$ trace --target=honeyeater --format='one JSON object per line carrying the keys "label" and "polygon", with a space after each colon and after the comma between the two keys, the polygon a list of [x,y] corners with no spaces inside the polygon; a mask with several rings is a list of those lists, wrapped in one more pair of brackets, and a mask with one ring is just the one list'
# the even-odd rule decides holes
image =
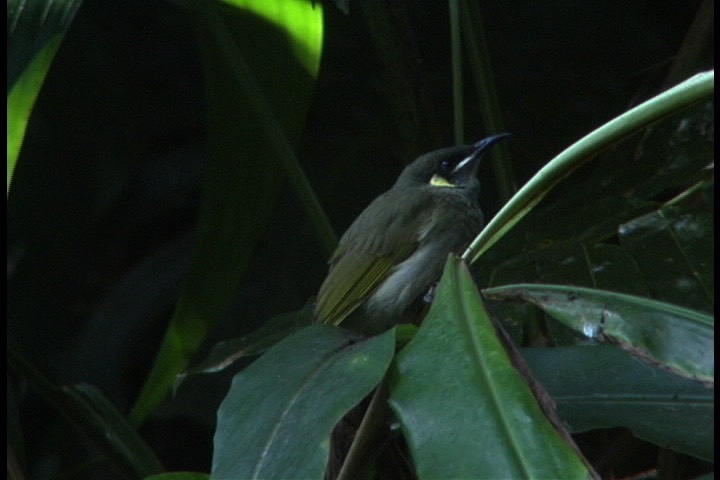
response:
{"label": "honeyeater", "polygon": [[484,139],[474,144],[439,149],[420,156],[406,167],[390,189],[373,200],[344,233],[329,263],[329,271],[316,296],[315,322],[344,326],[373,335],[398,323],[412,321],[408,316],[415,312],[429,290],[439,278],[449,253],[462,251],[483,227],[483,216],[478,203],[480,186],[476,174],[480,159],[487,150],[509,134],[499,134]]}

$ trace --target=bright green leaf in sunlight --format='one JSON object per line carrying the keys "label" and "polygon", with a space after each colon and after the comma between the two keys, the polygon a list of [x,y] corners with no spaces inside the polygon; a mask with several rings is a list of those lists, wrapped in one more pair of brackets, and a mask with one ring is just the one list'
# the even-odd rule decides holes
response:
{"label": "bright green leaf in sunlight", "polygon": [[535,377],[553,398],[558,415],[573,433],[603,428],[627,427],[636,436],[652,443],[712,462],[714,455],[714,390],[696,381],[675,375],[664,369],[641,361],[614,345],[593,345],[553,348],[527,348],[520,349]]}
{"label": "bright green leaf in sunlight", "polygon": [[234,378],[230,390],[219,408],[212,467],[212,478],[217,480],[234,479],[322,479],[328,458],[330,435],[336,423],[381,381],[393,357],[395,346],[394,329],[378,337],[364,339],[345,330],[324,326],[311,326],[280,342]]}
{"label": "bright green leaf in sunlight", "polygon": [[7,107],[7,192],[8,192],[31,112],[51,64],[66,32],[70,25],[82,1],[78,0],[52,1],[32,1],[8,0],[7,7],[8,16]]}
{"label": "bright green leaf in sunlight", "polygon": [[590,473],[583,460],[545,416],[528,384],[514,367],[490,319],[464,262],[452,257],[447,263],[430,311],[415,337],[398,355],[390,375],[391,407],[397,414],[414,460],[419,478],[463,478],[486,479],[509,478],[588,478]]}
{"label": "bright green leaf in sunlight", "polygon": [[280,2],[256,0],[223,0],[229,4],[247,10],[286,31],[291,38],[291,44],[296,56],[303,64],[309,75],[315,76],[318,70],[320,62],[323,36],[323,21],[312,21],[322,15],[322,7],[320,2],[312,3],[306,0],[284,0]]}
{"label": "bright green leaf in sunlight", "polygon": [[645,298],[601,290],[567,286],[536,284],[517,284],[483,290],[485,297],[501,300],[521,300],[533,303],[566,326],[591,338],[605,338],[617,343],[635,355],[661,365],[680,375],[710,383],[714,381],[714,321],[711,316],[674,305]]}
{"label": "bright green leaf in sunlight", "polygon": [[[171,391],[176,375],[183,371],[203,343],[210,328],[233,300],[246,268],[274,213],[275,203],[287,179],[311,192],[292,151],[302,132],[318,68],[322,41],[322,9],[318,3],[313,9],[311,1],[271,2],[256,0],[225,4],[204,1],[197,4],[198,38],[204,71],[207,101],[208,151],[209,158],[205,170],[202,203],[190,269],[181,297],[159,350],[156,360],[131,413],[132,420],[140,424]],[[316,205],[311,193],[298,195],[301,204]],[[314,217],[323,226],[322,214],[318,212]],[[257,325],[264,319],[250,319]]]}

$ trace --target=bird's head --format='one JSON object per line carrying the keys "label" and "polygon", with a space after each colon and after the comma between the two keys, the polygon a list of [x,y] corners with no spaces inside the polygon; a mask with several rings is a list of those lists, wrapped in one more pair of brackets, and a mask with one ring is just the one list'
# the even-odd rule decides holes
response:
{"label": "bird's head", "polygon": [[405,168],[395,183],[395,187],[407,187],[427,185],[440,188],[461,188],[474,191],[480,187],[476,174],[480,160],[485,152],[492,146],[501,140],[508,137],[507,132],[486,138],[474,144],[444,148],[430,152],[419,157]]}

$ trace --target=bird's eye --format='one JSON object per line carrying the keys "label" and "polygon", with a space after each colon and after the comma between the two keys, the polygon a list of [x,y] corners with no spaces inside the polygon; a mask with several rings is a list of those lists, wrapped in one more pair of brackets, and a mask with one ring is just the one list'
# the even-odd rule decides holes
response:
{"label": "bird's eye", "polygon": [[440,165],[440,173],[443,175],[447,175],[452,172],[451,171],[451,164],[449,161],[445,160]]}

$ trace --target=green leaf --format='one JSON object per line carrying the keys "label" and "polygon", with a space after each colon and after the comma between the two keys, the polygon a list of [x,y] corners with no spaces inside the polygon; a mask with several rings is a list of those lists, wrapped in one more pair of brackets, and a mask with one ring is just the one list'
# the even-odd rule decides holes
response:
{"label": "green leaf", "polygon": [[447,263],[430,311],[414,339],[398,354],[390,381],[391,406],[399,418],[413,457],[419,478],[587,478],[590,472],[576,452],[561,436],[542,412],[530,388],[512,364],[487,313],[465,264],[452,256]]}
{"label": "green leaf", "polygon": [[[712,175],[713,145],[712,134],[712,101],[705,101],[672,115],[642,132],[614,145],[593,162],[564,181],[498,243],[484,254],[472,267],[482,285],[490,286],[506,283],[525,283],[538,280],[543,283],[570,283],[571,278],[548,281],[540,279],[532,269],[522,272],[506,281],[498,281],[494,270],[505,270],[504,274],[511,273],[517,263],[542,258],[547,248],[549,255],[563,243],[578,242],[590,244],[600,241],[616,241],[618,226],[654,211],[659,207],[658,196],[662,199],[692,185],[681,197],[705,185],[697,180]],[[712,202],[698,202],[696,198],[691,198],[695,205],[705,203],[705,212],[711,211]],[[628,283],[621,277],[615,277],[614,282]],[[613,287],[608,289],[630,293],[634,292]]]}
{"label": "green leaf", "polygon": [[365,340],[352,333],[332,327],[316,325],[304,329],[274,346],[252,364],[234,377],[231,388],[218,410],[218,424],[214,439],[215,447],[212,468],[212,479],[244,478],[322,478],[329,453],[330,434],[336,423],[380,382],[391,361],[395,347],[394,329],[380,336]]}
{"label": "green leaf", "polygon": [[[712,162],[713,154],[711,101],[703,101],[671,116],[609,149],[599,158],[564,181],[543,202],[479,259],[472,267],[479,284],[487,286],[529,282],[571,284],[649,296],[648,282],[656,278],[653,272],[661,262],[651,259],[648,272],[633,256],[632,249],[617,246],[618,229],[621,225],[658,210],[661,204],[657,200],[673,195],[673,205],[682,204],[689,215],[707,216],[712,213],[712,203],[702,197],[712,197]],[[656,298],[695,307],[655,293]],[[713,254],[704,247],[697,252],[711,259]],[[674,282],[656,283],[670,290]],[[596,242],[613,242],[602,247]],[[597,259],[598,248],[605,250]],[[586,263],[591,269],[580,268]]]}
{"label": "green leaf", "polygon": [[198,365],[178,375],[174,388],[176,390],[187,377],[199,374],[220,372],[241,358],[260,354],[280,341],[302,328],[311,324],[314,305],[308,304],[299,311],[274,317],[257,330],[250,334],[242,337],[221,342],[215,345],[205,359]]}
{"label": "green leaf", "polygon": [[51,1],[33,1],[9,0],[7,5],[8,11],[8,46],[7,79],[8,83],[7,116],[7,192],[9,192],[12,177],[22,144],[30,115],[35,102],[51,64],[64,36],[81,4],[81,0]]}
{"label": "green leaf", "polygon": [[706,382],[714,382],[714,322],[712,317],[695,311],[650,299],[601,290],[554,285],[530,284],[517,284],[483,290],[483,295],[489,298],[501,300],[523,300],[536,305],[568,327],[591,338],[607,338],[640,357],[662,365],[680,375]]}
{"label": "green leaf", "polygon": [[484,228],[463,254],[464,259],[471,259],[472,264],[486,251],[501,238],[541,201],[543,197],[564,178],[605,148],[627,135],[712,94],[714,90],[714,71],[698,74],[617,117],[579,140],[550,161],[527,182]]}
{"label": "green leaf", "polygon": [[255,0],[222,0],[228,4],[248,11],[281,29],[288,35],[294,55],[301,63],[310,76],[315,76],[319,70],[323,38],[323,22],[317,20],[322,18],[322,5],[300,0],[281,2],[266,2]]}
{"label": "green leaf", "polygon": [[661,368],[639,361],[618,347],[608,345],[520,349],[536,378],[554,399],[558,414],[573,433],[601,428],[626,427],[636,436],[660,446],[670,448],[712,462],[714,454],[714,391],[698,382],[677,376]]}
{"label": "green leaf", "polygon": [[[205,338],[210,328],[232,301],[246,267],[272,216],[275,203],[284,182],[292,144],[300,137],[320,57],[322,14],[321,7],[313,9],[310,2],[295,2],[292,8],[261,9],[268,2],[243,2],[243,9],[222,5],[222,15],[215,11],[219,7],[211,3],[200,4],[198,33],[206,80],[208,111],[210,160],[206,166],[203,194],[198,230],[188,278],[152,369],[131,412],[132,420],[140,424],[170,392],[177,375],[185,369]],[[300,25],[288,38],[289,25]],[[266,12],[259,17],[250,4]],[[268,25],[268,12],[273,14],[273,21]],[[302,41],[302,31],[312,39]],[[251,46],[263,44],[262,50]]]}

